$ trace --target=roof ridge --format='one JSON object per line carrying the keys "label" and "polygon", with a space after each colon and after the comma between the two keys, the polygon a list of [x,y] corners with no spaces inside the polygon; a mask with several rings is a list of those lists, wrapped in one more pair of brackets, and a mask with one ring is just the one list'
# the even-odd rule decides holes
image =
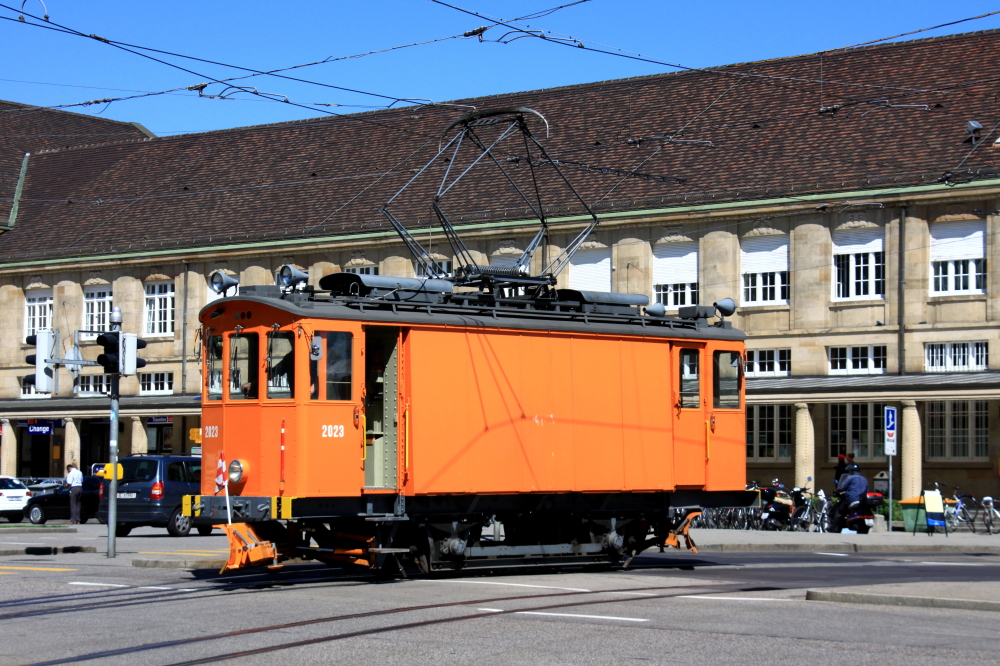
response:
{"label": "roof ridge", "polygon": [[10,100],[0,99],[0,104],[9,104],[20,107],[26,111],[31,111],[36,110],[77,116],[105,123],[110,123],[129,126],[135,128],[135,121],[124,121],[105,118],[83,113],[76,112],[40,105],[35,105],[27,104]]}

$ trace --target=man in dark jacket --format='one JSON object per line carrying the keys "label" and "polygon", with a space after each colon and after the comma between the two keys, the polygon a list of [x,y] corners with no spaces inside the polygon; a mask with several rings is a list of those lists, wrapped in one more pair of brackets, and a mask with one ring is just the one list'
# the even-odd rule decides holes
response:
{"label": "man in dark jacket", "polygon": [[868,480],[860,474],[859,466],[853,462],[846,466],[844,473],[837,488],[837,493],[841,499],[834,505],[834,513],[831,522],[837,532],[842,528],[841,521],[847,517],[851,504],[860,501],[866,494],[868,490]]}

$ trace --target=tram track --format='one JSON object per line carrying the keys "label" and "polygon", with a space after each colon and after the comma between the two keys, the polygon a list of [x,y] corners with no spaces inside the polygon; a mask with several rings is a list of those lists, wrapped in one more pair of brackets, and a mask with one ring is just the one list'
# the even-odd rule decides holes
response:
{"label": "tram track", "polygon": [[[496,603],[565,597],[580,597],[642,592],[651,593],[630,601],[647,601],[702,594],[750,591],[757,589],[745,584],[695,585],[636,587],[602,590],[573,591],[494,597],[396,608],[324,617],[147,644],[34,663],[29,666],[51,666],[82,662],[226,639],[330,623],[440,609]],[[357,637],[470,620],[508,615],[529,611],[534,612],[629,601],[621,598],[585,599],[544,605],[527,605],[485,613],[483,612],[402,623],[317,637],[173,663],[169,666],[191,666],[245,657],[282,650]],[[657,590],[676,590],[672,593],[656,594]]]}

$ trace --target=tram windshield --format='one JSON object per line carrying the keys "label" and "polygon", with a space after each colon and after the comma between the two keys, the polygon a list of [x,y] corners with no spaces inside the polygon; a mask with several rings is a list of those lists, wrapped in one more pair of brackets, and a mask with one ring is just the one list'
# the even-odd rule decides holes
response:
{"label": "tram windshield", "polygon": [[295,358],[295,340],[294,333],[285,331],[275,331],[268,334],[268,347],[267,362],[268,376],[267,395],[268,399],[294,398]]}
{"label": "tram windshield", "polygon": [[221,335],[208,336],[206,352],[206,360],[207,396],[208,400],[221,400],[223,383],[222,379],[223,349]]}
{"label": "tram windshield", "polygon": [[317,332],[313,339],[310,358],[310,398],[314,400],[350,400],[352,396],[352,379],[353,361],[352,357],[353,337],[351,333],[341,332]]}
{"label": "tram windshield", "polygon": [[259,339],[257,333],[230,335],[229,392],[229,400],[257,399],[258,395],[259,369]]}
{"label": "tram windshield", "polygon": [[741,358],[740,353],[735,351],[715,351],[714,356],[714,404],[715,408],[738,409],[740,405]]}

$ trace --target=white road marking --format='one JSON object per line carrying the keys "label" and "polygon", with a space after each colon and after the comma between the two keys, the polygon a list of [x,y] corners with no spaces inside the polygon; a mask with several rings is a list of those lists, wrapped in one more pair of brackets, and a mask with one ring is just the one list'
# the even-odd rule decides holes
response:
{"label": "white road marking", "polygon": [[997,566],[996,563],[981,563],[943,562],[925,561],[923,562],[911,562],[911,564],[930,565],[953,566]]}
{"label": "white road marking", "polygon": [[41,546],[45,544],[38,542],[16,542],[4,541],[0,543],[0,545],[26,545]]}
{"label": "white road marking", "polygon": [[128,585],[120,584],[101,583],[91,582],[69,582],[68,584],[72,585],[89,586],[103,586],[124,588],[125,587],[129,587]]}
{"label": "white road marking", "polygon": [[487,612],[503,612],[502,609],[484,608],[479,608],[476,610]]}
{"label": "white road marking", "polygon": [[815,553],[821,555],[834,556],[843,557],[847,557],[848,555],[847,553],[843,553],[821,552],[817,552]]}
{"label": "white road marking", "polygon": [[697,595],[681,595],[676,598],[697,599],[726,600],[736,600],[767,601],[782,601],[788,599],[774,598],[750,597],[709,596]]}
{"label": "white road marking", "polygon": [[489,581],[455,580],[437,580],[435,581],[420,581],[427,583],[446,583],[469,584],[498,585],[531,588],[560,590],[586,592],[592,592],[592,590],[579,588],[562,587],[526,584],[508,583]]}
{"label": "white road marking", "polygon": [[655,593],[639,592],[631,592],[617,591],[615,592],[609,592],[612,594],[628,595],[637,596],[659,596]]}
{"label": "white road marking", "polygon": [[611,620],[620,621],[643,622],[649,621],[648,619],[620,617],[612,616],[605,616],[574,614],[570,614],[543,612],[520,611],[514,614],[535,615],[544,616],[565,617],[591,619]]}

